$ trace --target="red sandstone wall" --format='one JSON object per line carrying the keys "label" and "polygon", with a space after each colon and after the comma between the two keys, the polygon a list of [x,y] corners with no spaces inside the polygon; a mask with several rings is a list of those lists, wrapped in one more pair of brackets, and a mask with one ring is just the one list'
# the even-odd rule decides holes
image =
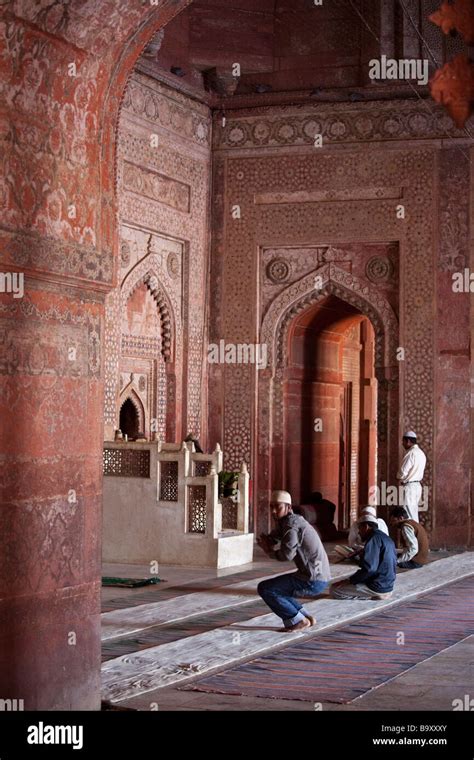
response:
{"label": "red sandstone wall", "polygon": [[[217,339],[254,342],[262,337],[259,325],[268,324],[262,338],[274,342],[280,322],[291,306],[311,297],[310,273],[323,264],[316,251],[332,245],[337,251],[332,257],[340,286],[362,311],[379,314],[389,350],[380,362],[381,345],[376,350],[377,377],[385,395],[378,413],[385,416],[378,453],[379,478],[394,486],[401,450],[399,442],[403,427],[415,428],[429,460],[424,484],[429,488],[430,506],[423,519],[438,546],[448,540],[468,543],[469,506],[467,464],[469,453],[469,421],[467,416],[469,296],[456,297],[451,288],[451,273],[467,256],[467,201],[469,191],[467,162],[452,161],[454,148],[444,154],[436,140],[450,137],[452,147],[460,135],[440,109],[409,103],[318,106],[297,109],[285,108],[250,109],[228,113],[225,127],[216,117],[214,133],[215,161],[215,218],[212,273],[214,298],[210,333]],[[260,504],[257,516],[265,530],[268,493],[272,480],[271,447],[281,447],[281,392],[285,362],[284,355],[271,357],[271,366],[262,373],[247,367],[214,367],[210,378],[212,441],[223,441],[229,467],[238,466],[242,460],[251,461]],[[357,252],[379,243],[395,245],[394,254],[379,253],[371,264]],[[460,471],[452,497],[448,495],[450,463]],[[449,265],[450,273],[439,273],[439,261],[449,262],[454,252],[460,260]],[[325,147],[318,152],[312,144],[314,133],[322,133]],[[405,220],[396,217],[396,206],[401,203],[405,209]],[[238,204],[241,218],[232,218],[231,209]],[[397,347],[405,350],[404,361],[397,361]],[[273,295],[267,295],[268,278],[273,278]],[[389,315],[388,305],[400,319],[399,326]],[[271,259],[279,260],[266,275]],[[449,426],[452,413],[457,423]]]}
{"label": "red sandstone wall", "polygon": [[[161,439],[179,440],[190,431],[204,443],[207,430],[206,392],[202,377],[208,365],[203,354],[207,347],[204,342],[208,256],[208,201],[209,197],[211,124],[208,108],[136,71],[125,94],[119,129],[118,195],[120,219],[120,267],[118,288],[107,299],[106,343],[105,438],[110,440],[118,423],[119,406],[132,389],[141,399],[146,415],[145,434],[150,434],[150,419],[157,419],[155,430]],[[169,312],[169,354],[163,358],[163,329],[150,330],[136,337],[124,318],[133,290],[151,273]]]}
{"label": "red sandstone wall", "polygon": [[[306,0],[196,0],[188,10],[172,22],[167,32],[159,59],[160,64],[165,70],[178,63],[185,71],[183,81],[203,89],[199,70],[216,67],[222,74],[230,69],[234,62],[240,62],[242,73],[236,88],[236,94],[252,92],[256,84],[271,84],[274,90],[280,92],[312,88],[317,84],[321,87],[343,86],[356,87],[364,81],[374,42],[350,3],[324,3],[317,8],[318,24],[314,23],[315,7]],[[378,25],[376,8],[367,7],[364,12],[375,30]]]}

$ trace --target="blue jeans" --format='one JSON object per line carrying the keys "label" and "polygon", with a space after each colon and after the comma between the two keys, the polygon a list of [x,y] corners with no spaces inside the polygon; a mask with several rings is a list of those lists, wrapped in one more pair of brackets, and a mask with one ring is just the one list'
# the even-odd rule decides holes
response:
{"label": "blue jeans", "polygon": [[258,584],[257,591],[261,597],[274,613],[282,619],[285,627],[290,628],[305,618],[308,614],[302,605],[294,598],[296,594],[303,594],[307,596],[316,596],[327,588],[329,581],[307,581],[297,577],[295,573],[290,573],[262,581]]}

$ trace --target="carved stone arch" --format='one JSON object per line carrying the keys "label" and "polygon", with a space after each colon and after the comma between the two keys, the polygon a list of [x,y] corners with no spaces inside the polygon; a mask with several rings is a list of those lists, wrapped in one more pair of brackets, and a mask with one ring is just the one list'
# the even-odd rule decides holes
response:
{"label": "carved stone arch", "polygon": [[398,334],[398,320],[389,302],[375,288],[332,263],[328,263],[319,267],[281,292],[270,304],[263,318],[260,339],[267,346],[268,364],[276,369],[284,364],[284,343],[288,327],[295,316],[310,306],[330,295],[334,295],[354,306],[372,321],[376,332],[376,354],[375,361],[377,369],[395,365]]}
{"label": "carved stone arch", "polygon": [[161,349],[164,361],[172,361],[172,335],[174,331],[172,329],[172,307],[165,294],[156,275],[152,271],[148,271],[143,280],[147,286],[151,293],[156,303],[159,312],[162,332],[162,338]]}
{"label": "carved stone arch", "polygon": [[393,308],[383,295],[374,287],[330,262],[319,267],[282,291],[270,304],[263,317],[260,333],[260,342],[266,345],[268,359],[267,369],[258,373],[258,405],[257,442],[258,460],[257,489],[260,508],[258,512],[258,530],[266,530],[268,494],[272,489],[280,487],[277,483],[283,471],[282,464],[274,455],[275,450],[283,451],[285,438],[284,405],[284,387],[287,359],[285,350],[289,329],[295,317],[331,294],[355,307],[372,322],[375,333],[375,373],[378,381],[377,404],[377,482],[395,482],[398,459],[398,421],[400,413],[399,382],[399,365],[396,354],[399,338],[399,323]]}
{"label": "carved stone arch", "polygon": [[131,295],[141,284],[145,284],[151,293],[157,305],[161,327],[161,350],[165,363],[174,361],[176,327],[173,307],[160,280],[159,275],[148,257],[130,272],[122,283],[121,293],[123,309]]}
{"label": "carved stone arch", "polygon": [[143,433],[146,427],[146,415],[144,406],[138,394],[130,382],[124,389],[120,395],[118,419],[120,419],[120,412],[127,399],[132,403],[137,413],[138,425],[138,430]]}
{"label": "carved stone arch", "polygon": [[341,300],[356,307],[360,312],[369,318],[375,329],[375,339],[376,343],[375,356],[375,363],[377,370],[384,365],[384,347],[386,343],[384,326],[379,314],[370,308],[364,308],[359,298],[353,296],[351,292],[329,281],[326,285],[317,291],[309,294],[301,299],[285,313],[280,322],[277,332],[277,340],[275,353],[276,367],[281,368],[286,365],[287,357],[285,350],[290,326],[295,318],[313,305],[324,300],[330,295],[336,296]]}

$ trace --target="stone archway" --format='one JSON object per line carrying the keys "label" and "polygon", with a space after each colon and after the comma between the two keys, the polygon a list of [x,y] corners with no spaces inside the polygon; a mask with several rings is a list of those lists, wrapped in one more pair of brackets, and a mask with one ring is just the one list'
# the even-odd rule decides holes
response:
{"label": "stone archway", "polygon": [[[109,335],[118,319],[121,325],[121,339],[114,352],[109,352],[109,371],[106,382],[111,391],[106,401],[104,434],[106,440],[110,440],[117,421],[121,403],[117,405],[117,398],[125,393],[123,374],[135,373],[143,385],[142,392],[146,409],[145,424],[141,431],[148,437],[156,434],[162,438],[174,438],[179,417],[178,408],[181,397],[183,364],[182,359],[182,331],[177,328],[177,316],[173,305],[160,278],[154,254],[150,254],[140,261],[123,280],[114,317],[107,320],[105,329]],[[126,317],[128,302],[140,288],[147,290],[154,302],[159,326],[157,332],[142,339],[128,334]]]}
{"label": "stone archway", "polygon": [[[127,393],[122,395],[120,402],[119,425],[120,430],[130,438],[139,433],[143,433],[145,426],[145,410],[141,401],[137,393],[132,389]],[[126,413],[128,410],[133,411],[131,420],[130,415]],[[126,424],[122,423],[123,418]]]}
{"label": "stone archway", "polygon": [[121,286],[121,310],[125,307],[128,300],[132,294],[141,284],[145,284],[156,302],[161,328],[161,353],[165,362],[173,362],[175,358],[175,350],[176,322],[173,307],[165,291],[153,266],[153,261],[149,261],[148,257],[128,274]]}
{"label": "stone archway", "polygon": [[263,318],[260,334],[260,342],[267,345],[268,359],[267,369],[258,373],[258,417],[261,422],[257,432],[258,467],[257,473],[258,502],[257,531],[268,529],[268,496],[273,487],[280,487],[273,480],[271,449],[274,443],[283,443],[283,383],[287,360],[286,348],[288,333],[291,324],[296,317],[307,309],[331,295],[353,306],[372,323],[375,333],[375,374],[378,382],[377,409],[378,456],[377,465],[377,482],[394,482],[398,462],[399,414],[399,368],[396,359],[396,350],[399,332],[398,321],[388,301],[374,288],[330,262],[318,268],[284,290],[272,301]]}

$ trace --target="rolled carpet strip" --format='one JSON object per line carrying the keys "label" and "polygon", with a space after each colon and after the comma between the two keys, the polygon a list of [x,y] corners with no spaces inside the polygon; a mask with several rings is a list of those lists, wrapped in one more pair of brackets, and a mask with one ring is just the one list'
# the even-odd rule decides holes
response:
{"label": "rolled carpet strip", "polygon": [[135,579],[133,578],[103,577],[102,577],[102,586],[112,586],[121,587],[132,588],[156,584],[164,581],[159,578]]}

